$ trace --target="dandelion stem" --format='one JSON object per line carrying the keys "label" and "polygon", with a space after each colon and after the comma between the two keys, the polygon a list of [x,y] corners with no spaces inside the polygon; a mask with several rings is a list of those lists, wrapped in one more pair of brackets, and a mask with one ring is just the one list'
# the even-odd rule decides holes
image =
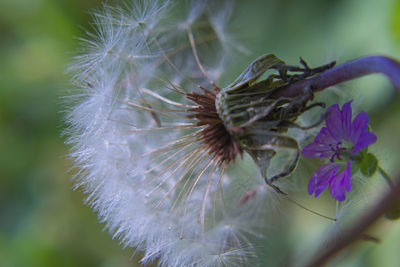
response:
{"label": "dandelion stem", "polygon": [[400,91],[400,63],[394,59],[384,56],[368,56],[349,61],[325,71],[308,79],[304,79],[282,87],[278,91],[271,95],[272,98],[278,98],[283,96],[288,97],[293,97],[303,93],[305,88],[310,87],[315,92],[321,91],[331,86],[363,76],[375,73],[382,73],[388,77],[396,88]]}
{"label": "dandelion stem", "polygon": [[392,179],[391,178],[386,172],[387,171],[382,170],[384,169],[380,167],[378,167],[378,170],[379,172],[388,184],[390,188],[393,188],[394,184]]}

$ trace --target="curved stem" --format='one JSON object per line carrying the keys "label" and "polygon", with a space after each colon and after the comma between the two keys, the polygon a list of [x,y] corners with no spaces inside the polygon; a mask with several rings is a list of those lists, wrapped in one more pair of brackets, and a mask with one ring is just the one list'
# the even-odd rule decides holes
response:
{"label": "curved stem", "polygon": [[400,176],[398,176],[393,184],[393,186],[383,198],[371,209],[358,220],[346,233],[342,238],[338,240],[337,237],[334,238],[328,243],[333,245],[325,249],[325,247],[316,253],[315,257],[312,260],[307,266],[312,267],[317,267],[324,266],[325,263],[334,256],[340,251],[359,239],[366,230],[371,226],[389,210],[397,204],[400,196]]}
{"label": "curved stem", "polygon": [[366,75],[376,73],[380,73],[386,75],[391,81],[396,88],[400,91],[400,63],[394,59],[384,56],[367,56],[353,60],[352,60],[332,68],[308,79],[301,80],[280,88],[278,91],[271,95],[271,98],[276,98],[284,96],[287,97],[293,97],[303,93],[305,88],[308,87],[312,88],[313,92],[317,92],[325,89],[331,86]]}
{"label": "curved stem", "polygon": [[387,173],[380,167],[378,167],[378,170],[379,172],[385,180],[391,189],[392,187],[393,189],[393,181]]}
{"label": "curved stem", "polygon": [[[400,91],[400,63],[391,58],[383,56],[368,56],[352,60],[332,68],[325,71],[308,79],[304,79],[282,87],[270,96],[271,98],[288,97],[294,97],[304,93],[304,88],[311,88],[313,92],[321,91],[331,86],[370,74],[379,73],[386,75],[395,87]],[[327,248],[325,247],[319,251],[307,266],[313,267],[322,266],[337,253],[362,237],[363,233],[392,207],[397,204],[400,194],[400,175],[394,183],[384,170],[379,167],[379,172],[389,184],[391,189],[381,200],[380,202],[366,213],[347,231],[345,236],[340,239],[335,238],[330,242],[331,246]]]}

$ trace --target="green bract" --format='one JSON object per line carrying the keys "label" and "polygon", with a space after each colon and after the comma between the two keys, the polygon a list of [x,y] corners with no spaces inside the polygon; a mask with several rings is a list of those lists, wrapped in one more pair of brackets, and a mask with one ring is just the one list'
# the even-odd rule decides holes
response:
{"label": "green bract", "polygon": [[378,168],[378,161],[374,154],[364,152],[360,161],[360,169],[363,175],[370,177],[373,175],[374,175]]}
{"label": "green bract", "polygon": [[[273,54],[267,54],[259,57],[248,66],[233,83],[221,90],[216,97],[216,109],[226,128],[239,142],[242,147],[254,159],[267,183],[279,191],[272,183],[279,178],[287,176],[293,172],[300,156],[298,143],[294,138],[283,135],[291,127],[306,129],[313,127],[322,122],[323,118],[315,124],[305,127],[295,124],[296,118],[307,110],[316,106],[324,106],[323,103],[306,104],[314,98],[311,88],[305,88],[303,94],[293,97],[287,97],[271,98],[272,93],[291,83],[313,76],[333,66],[334,62],[311,70],[304,60],[300,59],[301,67],[287,65]],[[267,172],[271,159],[279,148],[292,149],[296,151],[296,155],[286,170],[271,177],[267,178]],[[279,73],[271,74],[265,79],[257,81],[268,70],[275,70]],[[288,74],[289,71],[301,73],[299,74]]]}

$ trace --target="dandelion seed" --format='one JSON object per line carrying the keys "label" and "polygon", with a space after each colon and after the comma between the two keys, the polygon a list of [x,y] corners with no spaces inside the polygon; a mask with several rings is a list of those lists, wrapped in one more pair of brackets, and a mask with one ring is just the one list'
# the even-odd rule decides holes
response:
{"label": "dandelion seed", "polygon": [[[97,13],[95,21],[96,32],[85,39],[86,45],[72,67],[74,81],[80,88],[77,94],[69,99],[73,106],[68,115],[68,142],[72,147],[71,155],[79,172],[76,177],[76,186],[84,189],[88,196],[87,200],[98,213],[100,218],[124,245],[134,247],[144,252],[143,263],[158,259],[161,266],[233,266],[249,264],[256,255],[250,240],[256,233],[255,228],[260,229],[266,225],[265,219],[269,212],[271,193],[259,175],[250,175],[239,169],[229,175],[225,170],[239,157],[244,156],[242,146],[226,129],[216,110],[215,101],[218,87],[210,87],[209,80],[216,80],[229,61],[230,49],[224,49],[227,42],[225,37],[227,18],[216,17],[230,12],[218,12],[218,3],[205,1],[201,3],[151,0],[130,2],[122,8],[105,7]],[[240,203],[241,195],[256,187],[258,192],[244,203]],[[186,9],[187,16],[176,16],[171,20],[171,14],[177,15],[174,6]],[[230,6],[230,1],[218,1],[225,8]]]}

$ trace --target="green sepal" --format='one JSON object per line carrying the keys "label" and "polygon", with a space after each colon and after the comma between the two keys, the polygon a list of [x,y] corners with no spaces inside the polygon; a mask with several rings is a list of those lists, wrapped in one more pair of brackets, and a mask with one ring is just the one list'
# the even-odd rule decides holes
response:
{"label": "green sepal", "polygon": [[248,86],[253,84],[258,78],[268,70],[272,68],[278,64],[284,64],[284,61],[281,60],[273,54],[267,54],[261,56],[257,58],[240,74],[236,80],[227,87],[221,91],[230,91],[241,88],[244,86]]}
{"label": "green sepal", "polygon": [[362,157],[359,162],[361,173],[367,177],[372,177],[370,176],[374,175],[378,168],[378,161],[375,155],[371,153],[364,153],[363,152]]}
{"label": "green sepal", "polygon": [[358,162],[354,162],[356,163],[351,164],[351,173],[352,177],[353,175],[357,174],[360,169],[360,166]]}

